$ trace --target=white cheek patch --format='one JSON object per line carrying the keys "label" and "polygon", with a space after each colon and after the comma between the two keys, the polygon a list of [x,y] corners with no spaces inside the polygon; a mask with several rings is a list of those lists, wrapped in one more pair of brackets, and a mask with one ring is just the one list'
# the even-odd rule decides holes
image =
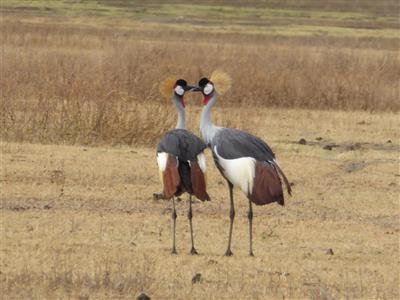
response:
{"label": "white cheek patch", "polygon": [[204,94],[209,95],[213,90],[214,89],[212,84],[208,83],[204,88]]}
{"label": "white cheek patch", "polygon": [[177,85],[179,86],[176,86],[174,90],[176,94],[181,95],[179,96],[183,96],[185,91],[184,90],[181,86]]}

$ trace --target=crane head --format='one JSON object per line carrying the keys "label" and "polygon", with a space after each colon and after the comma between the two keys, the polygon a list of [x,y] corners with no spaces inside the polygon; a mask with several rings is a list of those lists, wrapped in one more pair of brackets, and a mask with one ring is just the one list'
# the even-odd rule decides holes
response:
{"label": "crane head", "polygon": [[198,83],[198,86],[191,91],[198,91],[202,92],[203,96],[204,96],[203,103],[206,106],[210,98],[214,93],[214,91],[215,91],[213,82],[211,82],[208,78],[204,77],[200,79]]}
{"label": "crane head", "polygon": [[213,95],[215,91],[215,86],[218,94],[222,95],[230,89],[232,84],[232,80],[230,76],[226,73],[220,70],[215,70],[212,74],[210,79],[205,77],[201,78],[198,83],[198,87],[191,91],[201,91],[204,97],[203,102],[204,105],[207,105],[208,101]]}
{"label": "crane head", "polygon": [[196,88],[196,87],[188,85],[186,81],[187,80],[181,79],[176,80],[176,77],[170,77],[163,81],[160,86],[160,92],[164,97],[169,98],[173,95],[175,99],[179,99],[180,104],[184,107],[185,107],[185,103],[183,97],[186,91],[190,91]]}

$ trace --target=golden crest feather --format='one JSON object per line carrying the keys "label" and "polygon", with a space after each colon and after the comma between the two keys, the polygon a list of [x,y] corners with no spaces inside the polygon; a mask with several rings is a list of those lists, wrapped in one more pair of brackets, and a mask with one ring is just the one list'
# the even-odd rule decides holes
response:
{"label": "golden crest feather", "polygon": [[231,87],[232,83],[232,79],[231,78],[227,73],[220,70],[215,70],[212,74],[210,78],[210,79],[213,83],[215,87],[217,92],[222,95],[223,94],[227,92]]}
{"label": "golden crest feather", "polygon": [[167,78],[160,84],[159,88],[160,94],[164,97],[169,99],[172,95],[174,86],[177,80],[177,77],[175,76],[171,76]]}

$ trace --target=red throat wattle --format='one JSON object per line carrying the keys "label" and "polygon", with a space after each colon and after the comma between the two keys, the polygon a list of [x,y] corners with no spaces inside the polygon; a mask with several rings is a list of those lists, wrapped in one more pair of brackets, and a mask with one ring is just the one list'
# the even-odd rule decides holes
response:
{"label": "red throat wattle", "polygon": [[207,105],[210,98],[210,97],[205,95],[203,101],[203,105]]}
{"label": "red throat wattle", "polygon": [[183,96],[179,98],[181,103],[184,108],[185,108],[185,104]]}

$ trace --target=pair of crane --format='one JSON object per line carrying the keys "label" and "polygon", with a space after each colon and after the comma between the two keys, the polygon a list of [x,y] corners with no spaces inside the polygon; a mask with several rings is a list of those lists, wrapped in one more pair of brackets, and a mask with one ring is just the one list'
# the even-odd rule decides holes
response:
{"label": "pair of crane", "polygon": [[[172,253],[176,254],[175,236],[176,218],[175,197],[179,196],[185,192],[189,193],[189,206],[188,215],[191,239],[191,254],[197,254],[194,244],[192,218],[192,195],[203,201],[209,201],[210,198],[206,190],[206,182],[205,178],[206,164],[204,152],[207,147],[211,149],[215,165],[228,183],[230,203],[230,221],[228,241],[228,245],[225,255],[229,256],[233,255],[231,248],[232,232],[235,215],[233,192],[233,187],[238,186],[247,197],[249,205],[248,215],[249,227],[249,255],[253,257],[252,238],[252,225],[253,215],[252,204],[263,205],[275,202],[283,206],[284,200],[281,177],[285,184],[288,192],[291,196],[291,188],[287,178],[281,169],[270,147],[262,140],[246,132],[235,129],[221,127],[214,125],[211,119],[211,110],[217,99],[217,94],[222,94],[230,88],[231,82],[230,76],[221,71],[217,71],[212,74],[211,79],[204,77],[199,81],[197,86],[188,85],[186,81],[182,79],[176,81],[171,79],[165,81],[161,86],[160,91],[165,96],[171,97],[178,112],[178,119],[176,129],[166,132],[157,147],[157,161],[163,188],[160,198],[167,199],[172,199]],[[203,96],[203,107],[200,120],[200,129],[203,140],[185,129],[185,109],[184,94],[189,91],[194,92],[201,92]]]}

